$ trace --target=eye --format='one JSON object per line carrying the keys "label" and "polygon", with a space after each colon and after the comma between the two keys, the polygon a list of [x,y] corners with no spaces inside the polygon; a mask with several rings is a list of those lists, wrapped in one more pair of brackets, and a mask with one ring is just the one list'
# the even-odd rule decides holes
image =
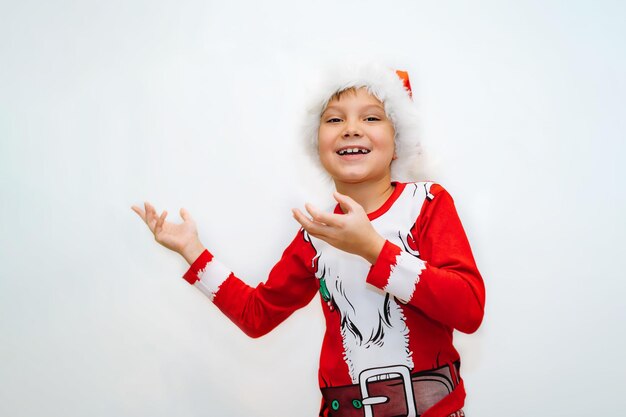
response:
{"label": "eye", "polygon": [[379,118],[375,116],[369,116],[364,119],[367,121],[380,121],[380,118]]}
{"label": "eye", "polygon": [[336,123],[341,122],[341,119],[336,117],[334,117],[329,119],[325,122],[330,123]]}

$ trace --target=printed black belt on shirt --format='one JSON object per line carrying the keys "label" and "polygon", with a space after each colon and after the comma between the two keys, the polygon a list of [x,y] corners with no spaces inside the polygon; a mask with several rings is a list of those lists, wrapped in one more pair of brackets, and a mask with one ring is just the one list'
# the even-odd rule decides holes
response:
{"label": "printed black belt on shirt", "polygon": [[364,370],[359,376],[359,384],[345,386],[322,388],[321,390],[325,405],[328,410],[328,417],[390,417],[397,416],[418,417],[440,400],[453,391],[459,382],[458,374],[460,363],[458,360],[452,364],[429,370],[411,374],[409,369],[405,366],[395,366],[376,368]]}

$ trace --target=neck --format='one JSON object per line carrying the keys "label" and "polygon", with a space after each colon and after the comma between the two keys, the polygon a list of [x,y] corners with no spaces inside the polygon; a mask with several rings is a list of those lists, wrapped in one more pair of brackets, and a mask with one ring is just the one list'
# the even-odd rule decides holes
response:
{"label": "neck", "polygon": [[[350,183],[346,183],[335,181],[336,190],[340,193],[350,197],[363,207],[366,213],[370,213],[380,208],[393,192],[394,187],[391,183],[390,177],[385,178],[374,182]],[[341,209],[347,213],[347,208],[341,206]]]}

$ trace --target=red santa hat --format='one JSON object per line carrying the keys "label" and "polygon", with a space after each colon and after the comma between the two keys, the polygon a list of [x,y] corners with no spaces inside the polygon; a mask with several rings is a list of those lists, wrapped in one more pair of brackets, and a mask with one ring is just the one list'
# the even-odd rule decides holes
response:
{"label": "red santa hat", "polygon": [[395,181],[417,181],[422,171],[420,157],[422,153],[418,125],[418,115],[416,106],[412,99],[408,73],[400,71],[375,63],[348,63],[334,66],[328,69],[317,82],[313,90],[312,98],[308,106],[305,123],[303,128],[306,147],[316,165],[323,169],[319,160],[318,147],[318,134],[320,118],[330,99],[336,93],[352,88],[365,88],[379,100],[383,103],[387,117],[392,121],[395,131],[395,141],[397,158],[391,163],[391,179]]}

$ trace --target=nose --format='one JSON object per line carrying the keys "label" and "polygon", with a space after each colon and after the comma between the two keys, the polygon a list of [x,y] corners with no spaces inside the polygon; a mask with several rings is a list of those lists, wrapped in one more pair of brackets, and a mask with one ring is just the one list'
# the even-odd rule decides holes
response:
{"label": "nose", "polygon": [[362,136],[362,133],[359,127],[357,122],[353,120],[349,121],[351,120],[347,121],[343,135],[344,138],[354,137],[358,137]]}

